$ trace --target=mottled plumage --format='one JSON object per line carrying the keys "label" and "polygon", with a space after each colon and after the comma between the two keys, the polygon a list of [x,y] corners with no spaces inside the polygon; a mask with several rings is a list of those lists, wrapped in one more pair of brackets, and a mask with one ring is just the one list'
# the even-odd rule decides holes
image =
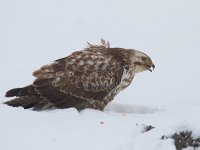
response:
{"label": "mottled plumage", "polygon": [[146,70],[152,71],[151,69],[154,65],[150,57],[143,53],[132,49],[114,48],[110,48],[109,43],[102,40],[101,45],[93,45],[88,43],[89,46],[81,51],[77,51],[66,57],[59,59],[48,65],[43,66],[38,70],[32,73],[36,78],[31,85],[21,88],[12,89],[6,93],[6,97],[17,96],[12,100],[5,102],[5,104],[16,107],[21,106],[25,108],[33,108],[35,110],[41,110],[53,108],[65,108],[74,107],[80,110],[87,108],[91,108],[101,110],[103,110],[107,104],[113,100],[117,93],[118,93],[130,85],[136,73]]}

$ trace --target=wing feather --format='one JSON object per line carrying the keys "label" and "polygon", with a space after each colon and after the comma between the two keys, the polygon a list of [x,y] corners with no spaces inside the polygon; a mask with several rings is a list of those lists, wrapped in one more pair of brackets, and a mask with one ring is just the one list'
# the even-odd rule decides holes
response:
{"label": "wing feather", "polygon": [[80,102],[80,100],[96,100],[101,101],[108,93],[112,91],[112,89],[118,85],[121,79],[123,72],[123,70],[119,63],[114,59],[105,55],[101,54],[100,52],[90,51],[78,51],[67,57],[57,60],[53,64],[43,66],[40,70],[35,71],[33,74],[37,78],[33,84],[39,94],[44,98],[58,105],[65,102],[70,99],[71,102],[71,103],[75,103],[71,99],[75,99]]}

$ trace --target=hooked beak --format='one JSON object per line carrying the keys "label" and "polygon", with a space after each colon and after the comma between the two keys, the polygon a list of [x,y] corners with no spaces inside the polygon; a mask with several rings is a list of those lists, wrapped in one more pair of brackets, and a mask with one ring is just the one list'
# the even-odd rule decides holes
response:
{"label": "hooked beak", "polygon": [[151,72],[155,69],[155,64],[154,66],[153,62],[151,66],[147,65],[147,69]]}

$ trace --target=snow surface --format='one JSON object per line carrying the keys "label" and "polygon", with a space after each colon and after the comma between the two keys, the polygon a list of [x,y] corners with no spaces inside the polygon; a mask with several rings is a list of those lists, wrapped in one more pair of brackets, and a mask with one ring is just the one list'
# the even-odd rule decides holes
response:
{"label": "snow surface", "polygon": [[[192,130],[195,136],[200,136],[200,95],[199,91],[200,87],[200,50],[200,17],[199,0],[161,0],[123,0],[83,0],[33,0],[0,0],[0,75],[0,79],[1,103],[7,100],[4,96],[5,92],[10,89],[16,87],[21,87],[30,84],[34,79],[31,75],[32,71],[37,70],[40,66],[67,55],[86,46],[86,41],[93,43],[98,43],[101,37],[110,40],[112,47],[134,48],[144,52],[151,56],[155,63],[156,67],[154,73],[146,72],[138,74],[135,78],[133,84],[117,96],[113,102],[108,106],[104,112],[93,110],[85,110],[80,113],[76,110],[72,108],[71,109],[37,112],[20,108],[13,108],[0,104],[0,150],[13,150],[17,149],[22,150],[42,150],[46,149],[51,150],[62,150],[66,149],[73,150],[176,150],[172,139],[161,140],[161,136],[165,135],[169,136],[175,132],[183,130]],[[156,127],[148,132],[143,132],[145,125],[151,125]]]}

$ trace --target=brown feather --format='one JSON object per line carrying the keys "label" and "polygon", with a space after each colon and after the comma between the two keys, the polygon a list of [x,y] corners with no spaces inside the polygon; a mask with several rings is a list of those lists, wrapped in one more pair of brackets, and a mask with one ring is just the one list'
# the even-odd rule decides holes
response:
{"label": "brown feather", "polygon": [[19,106],[26,108],[25,109],[33,107],[37,105],[40,100],[41,99],[36,96],[20,96],[22,97],[15,98],[12,100],[8,101],[3,104],[6,104],[10,106],[16,107],[20,107]]}
{"label": "brown feather", "polygon": [[[148,67],[154,66],[150,58],[145,54],[141,52],[131,49],[115,48],[110,48],[110,44],[104,40],[101,40],[101,45],[93,45],[89,43],[87,47],[81,51],[77,51],[66,57],[56,60],[51,64],[42,66],[41,68],[33,72],[33,74],[36,78],[32,85],[22,88],[18,88],[10,90],[6,94],[7,97],[16,96],[18,97],[5,103],[11,106],[21,106],[25,108],[33,107],[38,110],[43,109],[48,109],[54,107],[61,108],[65,108],[74,107],[78,109],[91,108],[102,110],[108,103],[114,99],[115,95],[127,87],[131,82],[135,74],[135,73],[146,70],[152,70]],[[141,60],[140,57],[145,57],[146,59]],[[144,60],[148,60],[145,63]]]}

